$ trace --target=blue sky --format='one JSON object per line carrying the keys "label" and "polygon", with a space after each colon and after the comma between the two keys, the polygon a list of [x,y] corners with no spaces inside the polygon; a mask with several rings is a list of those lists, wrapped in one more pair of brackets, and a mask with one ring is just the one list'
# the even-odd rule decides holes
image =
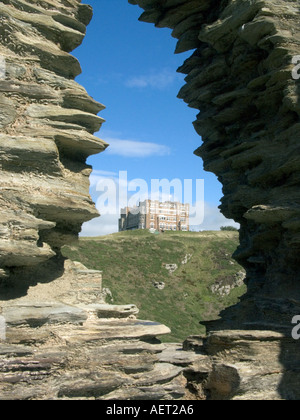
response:
{"label": "blue sky", "polygon": [[[184,83],[184,76],[175,71],[191,53],[174,55],[176,40],[171,37],[171,29],[157,29],[153,25],[137,21],[142,11],[138,6],[132,6],[125,0],[83,0],[94,8],[94,17],[87,29],[87,35],[81,46],[73,52],[81,63],[82,74],[75,80],[85,87],[88,93],[95,99],[105,105],[106,109],[98,114],[107,121],[96,135],[109,143],[110,147],[103,153],[90,157],[87,162],[95,168],[91,178],[91,195],[103,216],[83,225],[82,235],[91,236],[117,232],[117,214],[107,214],[103,206],[108,203],[101,199],[101,182],[111,178],[118,185],[119,171],[127,171],[128,180],[143,179],[150,187],[152,179],[181,179],[192,179],[195,186],[196,179],[204,179],[204,220],[199,229],[216,229],[225,224],[234,224],[222,216],[217,208],[222,195],[221,186],[214,175],[203,171],[203,164],[201,159],[192,153],[201,143],[201,139],[194,130],[192,123],[196,118],[198,111],[187,106],[177,95]],[[193,200],[198,199],[193,191]]]}

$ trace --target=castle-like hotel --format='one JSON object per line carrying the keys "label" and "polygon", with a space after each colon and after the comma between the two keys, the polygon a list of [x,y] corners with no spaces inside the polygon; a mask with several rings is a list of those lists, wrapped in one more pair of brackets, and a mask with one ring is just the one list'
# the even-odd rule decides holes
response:
{"label": "castle-like hotel", "polygon": [[165,231],[169,230],[176,231],[189,231],[189,211],[190,209],[189,204],[183,204],[179,202],[174,202],[168,201],[163,203],[156,200],[145,200],[144,202],[140,202],[138,206],[132,208],[126,207],[121,210],[121,217],[119,220],[119,231],[139,229],[154,229],[158,231]]}

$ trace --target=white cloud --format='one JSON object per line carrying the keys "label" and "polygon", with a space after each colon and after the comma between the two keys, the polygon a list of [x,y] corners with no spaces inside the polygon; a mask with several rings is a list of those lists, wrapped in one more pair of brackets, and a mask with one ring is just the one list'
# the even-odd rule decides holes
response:
{"label": "white cloud", "polygon": [[167,69],[163,69],[156,72],[152,72],[144,75],[134,76],[126,80],[125,85],[130,88],[147,88],[164,89],[169,86],[173,84],[176,79],[177,75],[175,71]]}
{"label": "white cloud", "polygon": [[110,178],[114,179],[118,177],[118,173],[110,171],[97,170],[93,170],[90,176],[90,188],[95,188],[100,180],[107,177]]}
{"label": "white cloud", "polygon": [[80,234],[81,237],[94,237],[106,235],[118,232],[118,223],[119,215],[111,215],[107,214],[92,220],[83,224],[81,233]]}
{"label": "white cloud", "polygon": [[[123,138],[121,133],[113,130],[103,129],[99,134],[104,141],[110,145],[105,152],[107,154],[116,155],[124,157],[141,157],[139,158],[154,156],[163,156],[171,154],[171,148],[165,145],[152,142],[145,142],[133,139]],[[100,171],[103,176],[110,175],[109,171]],[[99,133],[95,133],[96,136]]]}
{"label": "white cloud", "polygon": [[143,158],[153,156],[162,156],[169,155],[171,151],[169,147],[160,144],[149,142],[142,142],[133,140],[129,140],[116,138],[112,138],[106,137],[105,141],[110,144],[106,152],[108,154],[134,158]]}
{"label": "white cloud", "polygon": [[118,173],[116,172],[111,171],[99,170],[93,169],[92,175],[93,174],[97,176],[104,177],[111,177],[118,176]]}
{"label": "white cloud", "polygon": [[239,229],[240,226],[232,220],[225,218],[225,217],[220,211],[218,207],[210,204],[209,203],[205,203],[204,208],[204,219],[202,224],[198,225],[197,224],[197,229],[206,230],[220,230],[220,227],[225,226],[231,226],[235,227]]}

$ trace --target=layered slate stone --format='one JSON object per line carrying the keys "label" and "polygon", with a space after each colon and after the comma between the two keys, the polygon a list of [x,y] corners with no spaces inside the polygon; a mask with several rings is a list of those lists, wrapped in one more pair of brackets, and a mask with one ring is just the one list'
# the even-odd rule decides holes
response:
{"label": "layered slate stone", "polygon": [[73,80],[81,72],[79,62],[69,53],[81,43],[92,14],[91,8],[77,0],[1,0],[0,5],[0,157],[1,172],[0,213],[0,400],[91,399],[181,399],[188,393],[186,373],[196,369],[192,366],[199,358],[191,351],[180,357],[181,345],[174,346],[162,345],[157,337],[170,333],[169,328],[157,322],[137,319],[138,309],[134,304],[110,305],[105,302],[101,271],[90,270],[79,263],[64,260],[60,251],[62,246],[76,239],[83,223],[98,215],[89,195],[89,176],[92,168],[86,164],[86,158],[105,149],[107,144],[92,134],[101,128],[103,121],[97,114],[105,107],[87,95],[85,89]]}
{"label": "layered slate stone", "polygon": [[198,370],[198,365],[206,362],[206,357],[192,351],[183,351],[181,344],[162,344],[157,338],[170,333],[170,329],[158,322],[137,319],[138,310],[135,305],[107,305],[102,294],[102,272],[92,271],[78,263],[66,261],[63,275],[50,282],[30,287],[26,296],[0,302],[0,400],[21,400],[118,399],[178,399],[196,397],[187,389],[188,377]]}
{"label": "layered slate stone", "polygon": [[[277,350],[272,356],[279,359],[283,370],[270,387],[270,394],[290,398],[298,398],[299,394],[295,386],[295,365],[299,371],[300,359],[292,343],[287,344],[285,340],[291,340],[292,318],[300,313],[299,260],[300,204],[300,157],[299,150],[300,128],[300,87],[299,72],[295,66],[300,49],[300,37],[299,26],[300,8],[298,2],[290,0],[230,0],[226,1],[204,0],[129,0],[131,4],[138,5],[145,10],[139,20],[152,23],[157,27],[167,27],[172,29],[172,36],[178,39],[175,53],[194,50],[178,71],[187,75],[179,96],[191,107],[200,111],[193,125],[204,143],[194,152],[203,159],[205,169],[216,174],[223,186],[222,213],[240,224],[240,245],[234,257],[246,270],[248,291],[239,304],[222,312],[220,320],[206,323],[208,331],[239,330],[247,338],[246,330],[257,331],[256,338],[260,341],[259,329],[277,333]],[[287,348],[292,348],[293,359],[288,355]],[[227,392],[226,396],[231,398],[234,393]]]}
{"label": "layered slate stone", "polygon": [[2,282],[13,284],[15,273],[28,273],[31,267],[38,266],[59,254],[61,246],[77,238],[83,222],[99,216],[89,194],[89,176],[92,169],[85,163],[88,156],[103,151],[107,145],[92,134],[99,130],[104,120],[97,115],[105,107],[88,95],[84,88],[73,80],[82,71],[77,59],[69,53],[81,44],[92,15],[92,8],[76,0],[65,2],[57,0],[47,0],[43,2],[34,2],[23,0],[3,0],[0,5],[0,51],[3,73],[0,82],[0,147],[1,182],[0,205],[0,262]]}
{"label": "layered slate stone", "polygon": [[80,44],[92,15],[91,8],[77,0],[46,0],[42,2],[22,0],[2,0],[1,5],[0,52],[1,204],[0,233],[0,399],[280,399],[299,399],[299,343],[290,336],[292,315],[299,314],[298,260],[299,250],[299,162],[297,141],[299,137],[299,85],[294,70],[293,57],[299,54],[299,6],[295,1],[235,0],[129,0],[145,9],[142,20],[171,28],[178,41],[176,52],[196,50],[179,70],[188,76],[179,96],[200,112],[194,125],[204,142],[196,153],[203,157],[205,168],[217,174],[224,187],[223,213],[241,224],[241,245],[235,256],[247,270],[248,292],[238,306],[224,312],[220,321],[209,323],[207,337],[190,337],[183,345],[161,344],[156,337],[170,332],[168,328],[156,322],[136,320],[138,310],[134,305],[110,306],[105,303],[102,288],[102,273],[65,261],[60,254],[61,246],[76,238],[83,222],[98,215],[88,193],[90,168],[85,163],[87,156],[105,150],[106,144],[92,135],[104,122],[97,114],[104,107],[91,98],[73,79],[80,73],[79,63],[69,53]]}
{"label": "layered slate stone", "polygon": [[[158,27],[168,27],[173,30],[172,35],[179,39],[176,52],[194,49],[192,54],[178,70],[186,75],[186,84],[178,94],[189,106],[200,110],[194,125],[197,132],[202,136],[203,144],[195,153],[204,159],[205,169],[215,173],[223,185],[222,213],[241,224],[239,248],[234,257],[247,269],[248,297],[243,300],[243,311],[238,313],[236,323],[255,323],[258,328],[265,328],[270,323],[276,323],[283,328],[290,323],[293,314],[298,314],[300,310],[299,272],[298,268],[299,254],[300,203],[299,182],[300,163],[298,141],[300,137],[300,126],[299,81],[292,77],[294,65],[293,57],[299,54],[300,38],[298,25],[299,5],[293,1],[256,1],[234,0],[225,2],[182,0],[130,0],[130,4],[137,4],[146,10],[139,20],[153,23]],[[284,311],[283,302],[289,303],[288,311]],[[281,307],[284,313],[275,318]]]}

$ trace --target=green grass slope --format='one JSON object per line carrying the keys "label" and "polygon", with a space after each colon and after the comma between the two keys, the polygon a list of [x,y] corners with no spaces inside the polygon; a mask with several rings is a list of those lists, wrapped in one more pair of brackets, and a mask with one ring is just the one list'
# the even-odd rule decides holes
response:
{"label": "green grass slope", "polygon": [[[163,340],[168,341],[182,341],[189,335],[201,334],[205,332],[204,327],[198,323],[203,320],[217,319],[220,310],[237,302],[239,297],[246,292],[245,284],[233,288],[235,276],[242,269],[232,258],[232,254],[238,246],[238,232],[166,232],[162,234],[152,234],[147,231],[132,231],[119,233],[97,238],[81,238],[78,244],[64,248],[64,255],[73,260],[81,262],[90,269],[103,270],[103,286],[111,290],[114,304],[136,304],[140,310],[139,318],[160,322],[171,328],[172,333]],[[213,285],[233,287],[228,295],[222,295],[211,290]],[[171,273],[166,269],[165,264],[175,264],[179,267]],[[162,282],[166,285],[162,291],[154,286],[155,282]]]}

